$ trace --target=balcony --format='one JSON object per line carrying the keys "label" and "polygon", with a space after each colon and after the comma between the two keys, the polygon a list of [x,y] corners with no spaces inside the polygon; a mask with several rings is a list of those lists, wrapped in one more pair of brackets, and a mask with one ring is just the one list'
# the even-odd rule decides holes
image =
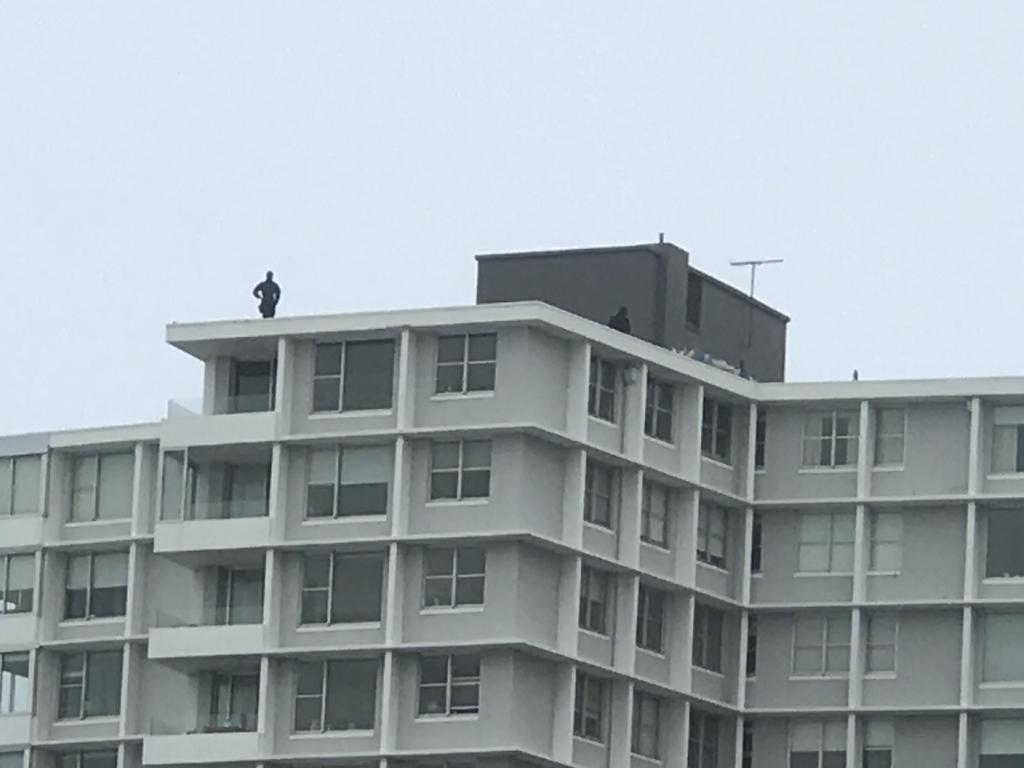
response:
{"label": "balcony", "polygon": [[273,401],[265,395],[235,395],[216,399],[211,402],[205,402],[201,399],[174,399],[169,401],[162,439],[163,444],[173,447],[179,447],[228,443],[253,443],[273,440],[277,430],[277,418]]}
{"label": "balcony", "polygon": [[254,763],[260,761],[264,748],[265,735],[257,731],[258,721],[257,713],[252,710],[244,713],[214,714],[199,718],[196,727],[184,733],[173,733],[174,728],[165,723],[154,721],[151,728],[152,734],[145,737],[143,747],[143,765],[182,766],[201,764],[230,763]]}

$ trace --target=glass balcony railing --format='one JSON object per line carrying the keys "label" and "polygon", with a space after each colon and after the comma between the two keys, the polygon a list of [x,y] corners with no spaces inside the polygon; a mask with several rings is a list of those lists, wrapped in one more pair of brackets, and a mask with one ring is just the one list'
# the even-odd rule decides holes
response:
{"label": "glass balcony railing", "polygon": [[260,394],[235,395],[216,398],[210,411],[204,410],[204,403],[202,398],[176,398],[168,401],[167,415],[168,419],[193,418],[205,415],[211,415],[269,412],[274,410],[274,397],[268,393]]}
{"label": "glass balcony railing", "polygon": [[255,599],[235,600],[227,606],[208,606],[198,609],[183,606],[157,609],[154,625],[159,628],[175,628],[258,625],[263,623],[263,599]]}
{"label": "glass balcony railing", "polygon": [[187,506],[185,510],[185,520],[216,520],[263,517],[267,516],[269,511],[269,499],[238,499],[232,500],[201,502],[196,502]]}

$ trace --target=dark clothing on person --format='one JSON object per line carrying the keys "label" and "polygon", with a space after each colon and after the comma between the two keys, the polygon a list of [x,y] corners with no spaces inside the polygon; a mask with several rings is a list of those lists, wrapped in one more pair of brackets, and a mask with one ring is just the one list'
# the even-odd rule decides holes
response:
{"label": "dark clothing on person", "polygon": [[630,333],[631,327],[627,310],[623,307],[618,310],[609,320],[608,325],[613,329],[626,333]]}
{"label": "dark clothing on person", "polygon": [[253,290],[253,296],[260,299],[259,310],[263,318],[274,318],[276,311],[276,307],[280,299],[281,294],[281,290],[277,283],[271,279],[267,279],[257,285]]}

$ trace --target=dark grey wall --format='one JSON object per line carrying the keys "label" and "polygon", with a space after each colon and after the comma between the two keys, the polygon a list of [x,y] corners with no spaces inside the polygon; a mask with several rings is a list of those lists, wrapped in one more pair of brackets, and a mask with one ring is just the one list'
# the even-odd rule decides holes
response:
{"label": "dark grey wall", "polygon": [[[669,243],[637,246],[478,256],[477,304],[537,299],[604,324],[621,305],[628,307],[633,335],[669,348],[698,348],[739,367],[741,360],[753,378],[764,381],[780,381],[784,378],[786,317],[748,300],[744,295],[704,275],[701,328],[686,327],[687,282],[691,271],[687,252]],[[752,330],[748,347],[748,322]]]}

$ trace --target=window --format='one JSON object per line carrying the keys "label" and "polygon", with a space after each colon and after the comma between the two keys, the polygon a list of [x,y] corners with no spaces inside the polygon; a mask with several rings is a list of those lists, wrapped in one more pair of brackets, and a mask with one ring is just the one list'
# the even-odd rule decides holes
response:
{"label": "window", "polygon": [[705,397],[703,404],[701,443],[701,448],[704,455],[728,464],[731,462],[732,407],[725,403],[719,402],[712,398]]}
{"label": "window", "polygon": [[863,768],[892,768],[893,762],[893,748],[895,741],[894,727],[892,721],[868,720],[866,724],[863,751]]}
{"label": "window", "polygon": [[96,750],[80,752],[66,752],[60,753],[54,768],[117,768],[117,750]]}
{"label": "window", "polygon": [[250,625],[263,623],[264,584],[265,576],[263,568],[232,568],[218,567],[216,614],[216,624],[221,625]]}
{"label": "window", "polygon": [[830,412],[809,414],[805,420],[804,436],[803,465],[815,467],[830,467],[855,466],[858,460],[857,449],[859,422],[859,414],[855,411],[832,411]]}
{"label": "window", "polygon": [[[24,762],[23,754],[20,750],[16,752],[0,752],[0,768],[23,768]],[[115,768],[112,764],[111,768]]]}
{"label": "window", "polygon": [[124,616],[126,612],[128,569],[128,553],[101,553],[69,556],[67,563],[64,618],[68,620],[116,617]]}
{"label": "window", "polygon": [[758,621],[756,614],[748,614],[748,630],[746,658],[746,677],[751,678],[756,677],[757,657]]}
{"label": "window", "polygon": [[482,605],[484,601],[485,569],[485,549],[476,547],[426,549],[424,555],[424,606],[451,608],[469,605]]}
{"label": "window", "polygon": [[579,626],[584,629],[601,634],[607,634],[606,619],[609,608],[609,574],[584,565],[581,572],[581,583],[579,617]]}
{"label": "window", "polygon": [[330,554],[307,554],[304,559],[304,570],[301,606],[301,624],[336,624],[380,621],[382,608],[382,588],[386,555],[382,552],[345,552]]}
{"label": "window", "polygon": [[430,485],[430,499],[435,500],[461,500],[487,498],[490,494],[491,464],[492,443],[487,440],[466,440],[462,441],[440,442],[433,443]]}
{"label": "window", "polygon": [[1024,509],[989,509],[986,516],[988,532],[987,537],[986,578],[1024,578]]}
{"label": "window", "polygon": [[866,672],[870,674],[887,673],[894,673],[896,669],[896,655],[898,624],[895,615],[885,614],[869,614],[867,618],[867,647]]}
{"label": "window", "polygon": [[393,450],[392,446],[350,447],[332,446],[334,447],[311,450],[308,468],[306,503],[306,518],[321,518],[386,515],[388,510],[388,489],[393,470]]}
{"label": "window", "polygon": [[673,399],[674,387],[669,383],[663,382],[654,377],[648,376],[646,392],[645,421],[644,429],[646,435],[667,442],[672,443],[673,411]]}
{"label": "window", "polygon": [[376,717],[376,701],[379,663],[377,659],[330,659],[322,661],[303,661],[297,663],[294,727],[295,732],[311,732],[373,730]]}
{"label": "window", "polygon": [[260,679],[258,673],[250,673],[224,674],[216,673],[210,676],[210,715],[205,731],[210,732],[253,732],[257,730]]}
{"label": "window", "polygon": [[588,395],[588,413],[592,416],[611,422],[616,421],[616,403],[617,367],[614,363],[592,356],[590,362],[589,390]]}
{"label": "window", "polygon": [[0,517],[11,515],[38,515],[40,511],[41,461],[40,456],[17,456],[0,458]]}
{"label": "window", "polygon": [[634,692],[631,749],[632,753],[659,760],[660,754],[660,701],[656,696],[640,691]]}
{"label": "window", "polygon": [[132,453],[75,456],[73,460],[70,520],[74,522],[86,522],[98,520],[128,519],[131,515],[134,457]]}
{"label": "window", "polygon": [[997,474],[1012,474],[1024,472],[1024,425],[1021,407],[996,407],[993,412],[993,422],[991,472]]}
{"label": "window", "polygon": [[608,528],[613,528],[614,493],[616,486],[617,473],[612,468],[594,461],[588,457],[586,468],[584,503],[584,521]]}
{"label": "window", "polygon": [[31,689],[29,683],[29,652],[7,652],[0,654],[0,714],[25,713],[30,712]]}
{"label": "window", "polygon": [[726,550],[728,534],[728,514],[724,508],[708,503],[701,503],[699,508],[698,523],[697,552],[697,560],[722,569],[726,569]]}
{"label": "window", "polygon": [[35,573],[35,557],[32,553],[22,555],[0,555],[0,616],[7,614],[29,613],[33,610]]}
{"label": "window", "polygon": [[872,512],[870,518],[870,557],[869,570],[873,572],[899,572],[901,568],[902,540],[902,516],[898,513],[892,513]]}
{"label": "window", "polygon": [[688,272],[687,283],[686,318],[686,324],[695,330],[699,330],[701,326],[703,283],[703,278],[698,274],[692,270]]}
{"label": "window", "polygon": [[754,512],[752,520],[752,531],[751,548],[750,565],[752,574],[760,574],[762,571],[762,539],[763,535],[762,520],[761,512]]}
{"label": "window", "polygon": [[485,392],[494,390],[496,366],[496,334],[466,334],[443,336],[438,339],[435,393],[454,393]]}
{"label": "window", "polygon": [[757,408],[756,414],[755,437],[755,469],[765,469],[765,464],[766,439],[767,425],[767,414],[765,409]]}
{"label": "window", "polygon": [[831,721],[825,722],[813,721],[811,722],[797,722],[792,725],[790,735],[789,768],[846,768],[846,723],[841,721]]}
{"label": "window", "polygon": [[702,603],[695,603],[694,612],[693,646],[692,659],[693,665],[713,672],[721,673],[722,638],[724,618],[723,612]]}
{"label": "window", "polygon": [[640,536],[642,541],[664,548],[668,547],[668,529],[669,505],[672,491],[667,486],[645,479],[643,483],[643,491],[641,517],[641,529]]}
{"label": "window", "polygon": [[876,466],[895,466],[902,465],[904,461],[905,431],[906,423],[906,410],[902,408],[881,408],[877,413],[874,462]]}
{"label": "window", "polygon": [[753,768],[754,742],[754,723],[750,720],[746,718],[743,722],[742,743],[742,768]]}
{"label": "window", "polygon": [[604,680],[583,672],[577,669],[575,687],[574,712],[574,734],[580,737],[603,743],[604,739],[605,709],[607,697],[606,684]]}
{"label": "window", "polygon": [[800,515],[800,525],[798,547],[798,571],[802,573],[851,573],[853,569],[854,547],[854,514],[846,512],[833,513],[804,513]]}
{"label": "window", "polygon": [[1011,682],[1024,681],[1024,651],[1019,640],[1024,634],[1024,613],[1002,613],[990,612],[983,615],[983,638],[982,679],[987,682]]}
{"label": "window", "polygon": [[849,671],[850,649],[850,620],[849,615],[800,615],[795,620],[793,666],[794,675],[819,677],[836,676],[843,676]]}
{"label": "window", "polygon": [[120,713],[122,662],[121,650],[113,651],[93,651],[82,653],[70,653],[61,655],[58,719],[76,719],[105,716],[115,716]]}
{"label": "window", "polygon": [[688,768],[718,768],[719,742],[719,718],[713,715],[700,712],[691,707],[689,722],[688,755]]}
{"label": "window", "polygon": [[663,635],[666,593],[641,583],[638,592],[638,609],[636,633],[636,643],[638,647],[657,653],[663,653]]}
{"label": "window", "polygon": [[386,410],[392,408],[394,361],[394,341],[390,339],[316,344],[313,381],[313,412],[327,412],[373,410]]}
{"label": "window", "polygon": [[420,676],[418,713],[422,716],[449,716],[463,714],[475,714],[479,712],[481,665],[479,655],[454,654],[437,656],[423,656],[420,660]]}
{"label": "window", "polygon": [[227,405],[227,411],[233,413],[263,412],[273,410],[276,372],[276,360],[241,361],[236,359],[232,365],[231,393]]}

